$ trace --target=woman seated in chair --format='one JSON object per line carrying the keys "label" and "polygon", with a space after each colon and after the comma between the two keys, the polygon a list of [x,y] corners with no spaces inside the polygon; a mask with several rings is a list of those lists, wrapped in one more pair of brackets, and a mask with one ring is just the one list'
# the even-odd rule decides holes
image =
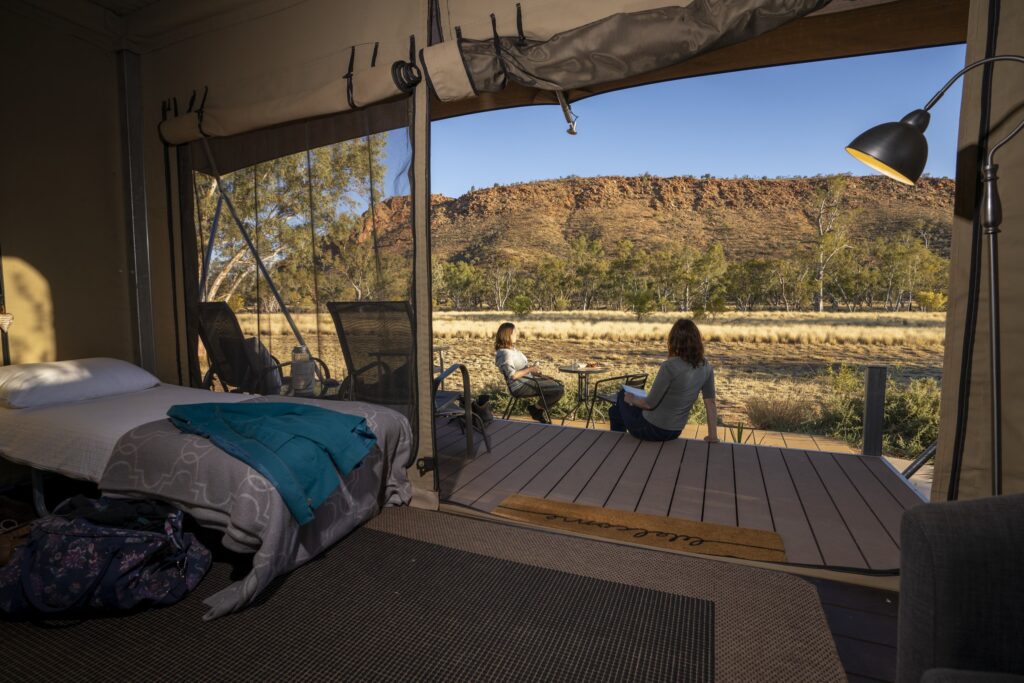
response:
{"label": "woman seated in chair", "polygon": [[615,404],[608,410],[612,431],[627,431],[638,439],[650,441],[666,441],[678,438],[688,419],[692,406],[698,395],[702,393],[708,418],[708,434],[704,440],[718,443],[716,423],[717,417],[713,368],[705,359],[702,339],[698,327],[690,319],[678,319],[668,335],[668,360],[662,363],[648,395],[644,398],[619,390]]}
{"label": "woman seated in chair", "polygon": [[538,397],[537,404],[528,405],[528,409],[534,420],[545,423],[550,423],[550,417],[546,410],[557,403],[564,394],[564,386],[557,380],[542,374],[539,366],[535,362],[532,366],[525,355],[515,347],[517,336],[517,329],[512,322],[501,323],[496,335],[495,346],[496,353],[495,363],[504,375],[511,395],[515,398]]}

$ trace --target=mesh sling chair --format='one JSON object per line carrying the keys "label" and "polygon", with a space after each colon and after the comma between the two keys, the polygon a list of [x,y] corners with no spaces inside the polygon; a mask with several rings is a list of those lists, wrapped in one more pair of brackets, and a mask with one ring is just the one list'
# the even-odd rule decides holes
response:
{"label": "mesh sling chair", "polygon": [[[203,380],[203,388],[211,388],[215,377],[226,391],[236,393],[279,394],[281,386],[288,381],[283,375],[283,369],[292,363],[278,361],[254,338],[245,337],[234,313],[226,302],[200,302],[199,307],[199,334],[207,353],[210,367]],[[322,391],[326,390],[331,383],[329,369],[320,359],[314,358],[316,372],[320,375]]]}
{"label": "mesh sling chair", "polygon": [[598,380],[594,385],[593,394],[589,401],[586,427],[590,427],[592,423],[596,424],[593,418],[593,414],[596,402],[601,401],[613,406],[616,402],[617,395],[623,386],[628,386],[644,391],[649,374],[642,374],[630,374]]}
{"label": "mesh sling chair", "polygon": [[[349,376],[342,383],[340,394],[347,399],[380,404],[411,407],[413,401],[412,382],[414,375],[412,362],[414,346],[413,311],[407,301],[351,301],[326,303],[335,325]],[[479,415],[474,413],[468,371],[464,365],[456,364],[442,370],[432,383],[435,416],[458,420],[466,434],[467,456],[474,454],[473,429],[465,429],[470,424],[482,432],[488,451],[490,444],[485,425]],[[439,391],[441,383],[457,371],[462,374],[462,392]]]}
{"label": "mesh sling chair", "polygon": [[542,389],[540,381],[532,377],[526,376],[514,381],[521,382],[528,386],[533,393],[522,394],[517,396],[512,390],[510,381],[506,380],[506,385],[509,391],[510,398],[503,415],[503,419],[508,419],[517,405],[522,404],[527,405],[533,398],[539,398],[542,405],[543,412],[546,417],[549,424],[552,423],[549,405]]}

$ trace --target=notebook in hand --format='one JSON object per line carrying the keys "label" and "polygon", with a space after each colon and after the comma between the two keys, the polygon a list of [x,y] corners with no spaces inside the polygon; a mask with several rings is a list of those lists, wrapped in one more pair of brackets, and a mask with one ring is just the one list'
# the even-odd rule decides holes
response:
{"label": "notebook in hand", "polygon": [[647,392],[625,384],[622,388],[625,392],[630,394],[638,398],[647,398]]}

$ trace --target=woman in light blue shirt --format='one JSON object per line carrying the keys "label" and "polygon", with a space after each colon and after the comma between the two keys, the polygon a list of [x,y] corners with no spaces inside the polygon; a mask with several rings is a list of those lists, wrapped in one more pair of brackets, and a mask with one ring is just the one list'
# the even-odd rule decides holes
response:
{"label": "woman in light blue shirt", "polygon": [[561,382],[540,373],[540,367],[535,363],[531,365],[525,355],[514,346],[518,335],[515,325],[509,321],[500,325],[496,335],[495,346],[496,353],[495,362],[505,378],[511,395],[518,398],[538,396],[537,404],[529,405],[528,409],[533,419],[545,423],[551,423],[550,416],[546,414],[545,406],[549,408],[555,405],[564,394],[564,387]]}

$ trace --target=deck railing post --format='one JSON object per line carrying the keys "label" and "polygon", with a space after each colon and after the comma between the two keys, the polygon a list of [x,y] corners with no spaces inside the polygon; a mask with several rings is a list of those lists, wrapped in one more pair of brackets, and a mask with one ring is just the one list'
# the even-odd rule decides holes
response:
{"label": "deck railing post", "polygon": [[884,416],[884,406],[887,370],[886,366],[870,366],[866,369],[865,388],[865,397],[863,419],[863,451],[865,455],[881,456],[882,452],[882,443]]}

